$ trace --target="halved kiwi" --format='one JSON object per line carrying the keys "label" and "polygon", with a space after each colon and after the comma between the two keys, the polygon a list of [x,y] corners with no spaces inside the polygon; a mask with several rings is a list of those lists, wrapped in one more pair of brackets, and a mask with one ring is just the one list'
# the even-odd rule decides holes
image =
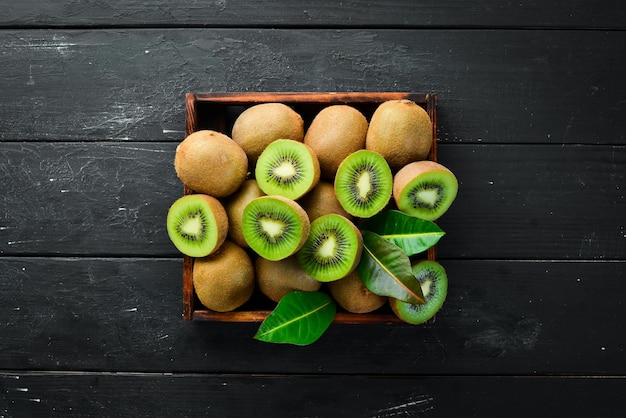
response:
{"label": "halved kiwi", "polygon": [[329,214],[320,217],[311,223],[310,233],[302,248],[297,252],[297,258],[303,270],[310,276],[321,282],[329,282],[343,278],[354,270],[359,262],[363,246],[361,232],[351,221],[341,215]]}
{"label": "halved kiwi", "polygon": [[261,196],[253,200],[245,207],[242,217],[242,229],[243,235],[250,248],[262,257],[274,261],[284,259],[297,252],[302,246],[309,235],[310,223],[308,216],[298,203],[282,196]]}
{"label": "halved kiwi", "polygon": [[447,296],[448,284],[448,278],[443,266],[435,261],[424,260],[413,263],[412,270],[415,277],[420,283],[425,300],[425,304],[412,304],[397,300],[389,297],[389,302],[392,310],[399,318],[408,323],[413,324],[421,324],[431,319],[441,308]]}
{"label": "halved kiwi", "polygon": [[214,197],[202,194],[194,194],[181,197],[172,204],[167,215],[167,232],[172,242],[181,253],[193,257],[203,257],[212,253],[222,245],[228,233],[228,220],[225,210],[220,202]]}
{"label": "halved kiwi", "polygon": [[458,181],[454,174],[446,167],[436,162],[424,160],[411,163],[402,168],[394,177],[393,188],[393,195],[398,209],[409,215],[432,221],[441,217],[449,208],[457,196],[458,188]]}
{"label": "halved kiwi", "polygon": [[340,165],[336,174],[334,185],[337,198],[344,209],[353,216],[364,218],[369,218],[381,211],[387,204],[391,198],[393,183],[393,176],[389,165],[381,155],[369,150],[359,150],[346,157]]}
{"label": "halved kiwi", "polygon": [[268,145],[259,157],[255,169],[255,177],[260,188],[268,195],[280,195],[294,200],[301,197],[318,184],[320,176],[320,167],[316,155],[310,147],[301,142],[284,139],[279,139]]}

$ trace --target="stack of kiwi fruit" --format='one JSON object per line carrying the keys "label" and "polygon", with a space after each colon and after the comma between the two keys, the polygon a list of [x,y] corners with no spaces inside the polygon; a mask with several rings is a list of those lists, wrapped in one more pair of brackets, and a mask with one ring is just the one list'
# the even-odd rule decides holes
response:
{"label": "stack of kiwi fruit", "polygon": [[179,251],[193,258],[193,286],[199,301],[207,308],[217,312],[232,311],[244,305],[257,290],[275,303],[292,291],[317,291],[324,287],[341,307],[351,313],[371,313],[387,303],[398,317],[408,323],[421,323],[431,318],[442,305],[447,293],[446,271],[436,262],[427,260],[413,261],[413,270],[423,289],[426,304],[412,305],[375,294],[367,289],[355,270],[364,249],[359,223],[387,209],[397,209],[409,215],[432,221],[443,215],[455,199],[458,187],[457,179],[447,167],[427,159],[433,140],[433,126],[427,111],[411,100],[399,99],[381,102],[368,120],[362,112],[349,104],[329,104],[317,112],[306,128],[303,118],[294,108],[282,103],[252,104],[236,117],[230,133],[203,129],[190,134],[177,146],[174,163],[177,176],[192,192],[176,200],[169,209],[167,220],[168,236]]}

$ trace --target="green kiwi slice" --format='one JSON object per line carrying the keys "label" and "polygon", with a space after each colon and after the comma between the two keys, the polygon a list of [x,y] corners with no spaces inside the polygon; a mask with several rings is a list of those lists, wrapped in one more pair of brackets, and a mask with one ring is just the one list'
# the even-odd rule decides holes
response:
{"label": "green kiwi slice", "polygon": [[432,221],[441,217],[449,208],[457,196],[458,188],[458,181],[454,174],[446,167],[436,162],[424,160],[411,163],[402,168],[394,177],[393,194],[398,209],[409,215]]}
{"label": "green kiwi slice", "polygon": [[308,236],[310,228],[310,222],[308,216],[298,203],[282,196],[261,196],[253,200],[244,208],[242,216],[242,233],[250,248],[262,257],[272,261],[284,259],[295,253],[301,248]]}
{"label": "green kiwi slice", "polygon": [[192,194],[180,198],[173,203],[169,209],[167,216],[167,232],[172,242],[181,253],[193,257],[203,257],[212,253],[222,245],[228,233],[228,220],[225,210],[220,202],[212,196],[201,194]]}
{"label": "green kiwi slice", "polygon": [[412,264],[412,270],[415,277],[420,283],[425,300],[425,304],[411,304],[391,298],[389,300],[392,311],[401,319],[406,322],[412,324],[421,324],[431,319],[441,308],[447,296],[448,284],[448,279],[443,266],[435,261],[425,260]]}
{"label": "green kiwi slice", "polygon": [[364,218],[369,218],[381,211],[387,204],[391,198],[393,183],[393,175],[387,162],[380,154],[369,150],[360,150],[351,154],[343,160],[338,169],[336,175],[334,185],[337,198],[344,209],[353,216]]}
{"label": "green kiwi slice", "polygon": [[319,182],[320,174],[320,166],[317,157],[309,146],[295,140],[279,139],[269,144],[259,157],[255,169],[255,176],[259,186],[267,195],[280,195],[295,200],[307,193]]}
{"label": "green kiwi slice", "polygon": [[308,275],[321,282],[328,282],[341,279],[353,271],[359,262],[362,250],[362,239],[360,231],[351,221],[341,215],[329,214],[320,217],[311,223],[311,229],[308,237],[302,248],[298,252],[296,256],[302,268]]}

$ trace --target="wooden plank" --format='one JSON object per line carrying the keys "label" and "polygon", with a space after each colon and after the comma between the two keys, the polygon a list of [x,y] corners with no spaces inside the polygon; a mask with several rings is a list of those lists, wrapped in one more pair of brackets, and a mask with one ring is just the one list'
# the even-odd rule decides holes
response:
{"label": "wooden plank", "polygon": [[0,141],[94,141],[98,140],[139,141],[181,140],[185,129],[185,92],[281,91],[398,91],[431,92],[439,94],[439,137],[442,142],[485,143],[550,143],[623,144],[626,125],[623,113],[626,83],[621,70],[626,48],[621,31],[513,30],[421,30],[355,29],[336,30],[218,29],[159,29],[59,30],[5,30],[0,33]]}
{"label": "wooden plank", "polygon": [[602,379],[587,377],[558,378],[494,377],[469,376],[404,378],[355,376],[280,376],[107,374],[3,373],[0,377],[0,412],[5,416],[123,416],[143,417],[166,416],[201,416],[238,417],[286,416],[363,417],[421,416],[436,417],[456,416],[460,411],[465,416],[508,416],[513,410],[517,416],[621,417],[626,378]]}
{"label": "wooden plank", "polygon": [[284,27],[302,26],[345,27],[439,27],[443,26],[472,27],[530,27],[624,28],[626,10],[623,3],[618,1],[605,1],[600,4],[581,0],[542,2],[537,0],[523,1],[485,1],[475,4],[460,0],[437,1],[429,0],[415,2],[411,0],[336,2],[326,0],[313,2],[298,0],[287,2],[265,2],[257,0],[216,0],[204,2],[200,5],[193,0],[185,0],[174,3],[159,0],[148,3],[141,0],[129,0],[122,2],[109,0],[80,4],[70,0],[60,1],[46,1],[26,0],[6,6],[0,19],[0,27],[18,26],[22,27],[79,26],[83,27],[104,26],[226,26],[234,27],[249,26]]}
{"label": "wooden plank", "polygon": [[[626,148],[622,146],[439,144],[439,160],[455,172],[460,182],[460,192],[451,209],[438,222],[447,234],[438,245],[438,258],[624,260],[626,252],[626,177]],[[29,143],[3,143],[0,152],[0,182],[3,192],[0,201],[0,253],[7,255],[68,255],[179,256],[167,235],[165,221],[168,208],[184,191],[172,167],[176,143],[40,143]]]}
{"label": "wooden plank", "polygon": [[412,375],[626,375],[623,328],[626,262],[535,262],[443,260],[450,281],[448,297],[435,322],[421,326],[401,324],[357,325],[333,324],[317,343],[304,347],[264,343],[252,339],[259,323],[186,322],[182,320],[182,285],[180,260],[152,258],[62,258],[0,257],[0,302],[2,322],[0,329],[0,370],[19,370],[234,373]]}

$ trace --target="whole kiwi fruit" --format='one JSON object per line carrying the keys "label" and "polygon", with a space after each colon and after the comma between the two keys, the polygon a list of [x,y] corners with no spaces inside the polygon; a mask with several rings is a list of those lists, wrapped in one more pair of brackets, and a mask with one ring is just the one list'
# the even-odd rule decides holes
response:
{"label": "whole kiwi fruit", "polygon": [[331,295],[339,305],[347,311],[353,313],[368,313],[378,309],[387,303],[387,297],[375,294],[368,290],[361,280],[357,272],[354,271],[347,276],[339,280],[328,283],[328,288]]}
{"label": "whole kiwi fruit", "polygon": [[316,291],[320,289],[321,283],[305,273],[300,266],[295,256],[291,256],[284,259],[276,261],[268,260],[262,257],[257,257],[255,261],[255,271],[259,290],[271,300],[278,303],[282,297],[293,291]]}
{"label": "whole kiwi fruit", "polygon": [[174,164],[177,175],[182,182],[196,192],[213,196],[219,198],[227,196],[236,191],[247,177],[248,171],[248,159],[243,149],[229,137],[221,133],[210,130],[200,130],[189,135],[177,146],[175,155]]}
{"label": "whole kiwi fruit", "polygon": [[244,248],[249,247],[242,233],[242,219],[243,211],[248,203],[258,197],[265,195],[258,185],[256,179],[247,179],[237,191],[223,200],[223,205],[227,215],[229,224],[228,235],[229,239]]}
{"label": "whole kiwi fruit", "polygon": [[396,171],[412,161],[425,160],[428,156],[433,141],[433,127],[431,119],[425,109],[414,102],[406,99],[392,100],[381,103],[374,112],[371,118],[366,137],[365,148],[377,152],[385,158],[392,170]]}
{"label": "whole kiwi fruit", "polygon": [[232,139],[243,148],[249,159],[251,166],[255,165],[258,158],[265,148],[272,142],[278,139],[289,139],[302,142],[304,137],[304,122],[302,118],[295,110],[283,103],[260,103],[252,106],[243,111],[235,120],[232,130]]}
{"label": "whole kiwi fruit", "polygon": [[335,174],[341,162],[350,154],[365,147],[365,141],[368,128],[367,118],[357,109],[348,105],[332,105],[324,108],[316,115],[307,130],[304,139],[304,143],[310,146],[317,155],[320,165],[323,178],[330,180],[334,179]]}
{"label": "whole kiwi fruit", "polygon": [[216,312],[224,312],[231,311],[239,307],[249,300],[253,293],[255,286],[255,279],[253,263],[245,250],[227,239],[217,252],[209,256],[194,259],[193,272],[193,283],[196,295],[204,306]]}

